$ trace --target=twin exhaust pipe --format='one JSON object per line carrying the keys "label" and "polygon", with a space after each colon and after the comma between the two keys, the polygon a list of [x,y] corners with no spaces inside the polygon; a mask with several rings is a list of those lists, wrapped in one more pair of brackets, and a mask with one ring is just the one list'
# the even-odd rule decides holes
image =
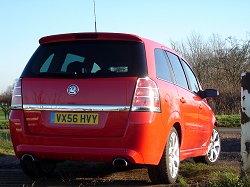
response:
{"label": "twin exhaust pipe", "polygon": [[24,154],[21,158],[21,160],[26,160],[35,161],[36,159],[32,156],[34,155],[28,154]]}
{"label": "twin exhaust pipe", "polygon": [[128,166],[128,163],[125,159],[121,158],[115,158],[112,163],[113,166],[118,167],[124,167]]}
{"label": "twin exhaust pipe", "polygon": [[[112,163],[113,166],[118,167],[124,167],[128,166],[128,162],[123,158],[115,158]],[[29,154],[24,154],[21,158],[21,160],[26,160],[35,161],[38,159],[35,159],[33,155]]]}

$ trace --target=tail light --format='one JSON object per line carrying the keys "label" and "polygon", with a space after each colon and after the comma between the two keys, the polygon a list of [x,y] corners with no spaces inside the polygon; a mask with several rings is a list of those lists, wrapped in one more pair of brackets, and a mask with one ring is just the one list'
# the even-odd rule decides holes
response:
{"label": "tail light", "polygon": [[12,96],[11,107],[12,111],[14,109],[22,109],[22,98],[21,79],[18,79],[14,87],[13,93]]}
{"label": "tail light", "polygon": [[131,110],[134,111],[142,111],[159,112],[161,111],[160,107],[160,103],[159,92],[156,84],[154,81],[147,77],[148,78],[140,78],[137,80],[137,84],[136,86]]}

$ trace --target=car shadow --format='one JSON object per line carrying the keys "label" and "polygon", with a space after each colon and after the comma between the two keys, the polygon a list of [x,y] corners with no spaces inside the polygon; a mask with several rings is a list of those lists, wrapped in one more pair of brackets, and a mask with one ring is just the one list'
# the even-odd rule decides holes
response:
{"label": "car shadow", "polygon": [[[55,171],[49,176],[33,179],[26,176],[22,171],[20,167],[19,161],[14,155],[0,154],[0,182],[1,186],[153,186],[148,176],[146,167],[142,166],[130,166],[123,168],[117,168],[113,167],[110,163],[100,163],[77,161],[66,161],[58,163]],[[240,150],[240,140],[232,138],[233,139],[226,139],[221,141],[222,148],[222,152],[221,159],[227,158],[228,159],[238,159]],[[237,153],[237,155],[231,154],[233,153]]]}
{"label": "car shadow", "polygon": [[66,161],[58,164],[57,168],[53,174],[53,175],[46,177],[46,180],[40,180],[38,184],[46,185],[49,181],[49,185],[53,185],[53,183],[56,185],[60,184],[61,185],[65,184],[69,185],[78,186],[137,186],[141,186],[150,185],[151,183],[147,175],[147,171],[145,167],[134,166],[130,166],[122,168],[118,168],[114,167],[109,163],[95,163],[93,162],[89,163],[78,161]]}
{"label": "car shadow", "polygon": [[113,167],[110,163],[96,163],[92,162],[88,163],[81,161],[66,161],[58,163],[55,171],[50,175],[45,177],[37,178],[30,178],[24,174],[20,167],[19,161],[14,155],[8,155],[0,154],[0,181],[1,185],[6,186],[145,186],[152,185],[148,177],[146,168],[139,166],[130,166],[123,168],[117,168]]}

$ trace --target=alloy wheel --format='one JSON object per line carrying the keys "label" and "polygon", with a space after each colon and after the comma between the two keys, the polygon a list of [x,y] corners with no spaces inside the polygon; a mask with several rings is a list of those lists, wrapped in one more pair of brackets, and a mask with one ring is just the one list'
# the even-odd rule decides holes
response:
{"label": "alloy wheel", "polygon": [[169,147],[169,168],[171,177],[174,178],[177,176],[179,167],[179,161],[180,163],[179,156],[179,143],[177,134],[174,132],[173,132],[170,137],[169,144],[170,144]]}
{"label": "alloy wheel", "polygon": [[220,155],[220,151],[221,147],[220,138],[219,134],[216,129],[213,129],[213,132],[211,137],[210,144],[208,150],[207,156],[210,162],[215,162],[219,156]]}

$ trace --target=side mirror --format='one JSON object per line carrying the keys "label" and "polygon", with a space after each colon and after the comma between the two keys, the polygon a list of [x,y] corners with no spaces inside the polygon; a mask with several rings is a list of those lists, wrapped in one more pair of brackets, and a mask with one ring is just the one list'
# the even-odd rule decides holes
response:
{"label": "side mirror", "polygon": [[207,98],[214,98],[218,96],[219,96],[219,92],[217,90],[213,89],[204,89],[206,90],[202,90],[198,92],[198,94],[202,99]]}

